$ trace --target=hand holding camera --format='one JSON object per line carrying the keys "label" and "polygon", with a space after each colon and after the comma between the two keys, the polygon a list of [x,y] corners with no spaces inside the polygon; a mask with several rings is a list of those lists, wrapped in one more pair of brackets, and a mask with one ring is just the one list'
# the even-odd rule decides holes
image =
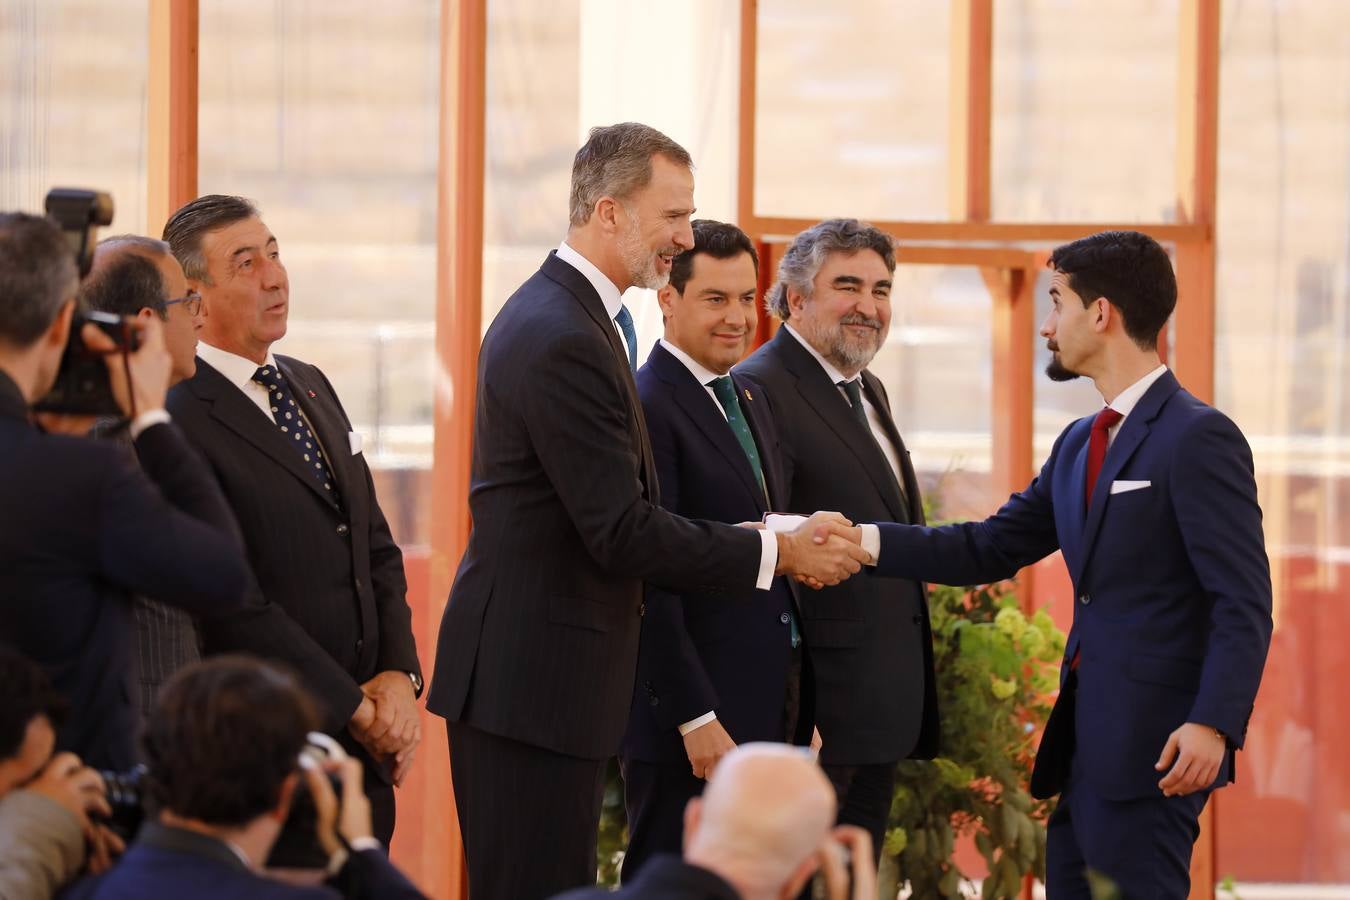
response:
{"label": "hand holding camera", "polygon": [[135,348],[128,352],[126,343],[119,343],[102,328],[92,323],[83,325],[81,336],[89,352],[102,354],[107,367],[114,400],[129,419],[143,413],[164,408],[172,370],[172,359],[165,344],[162,323],[156,318],[147,318],[124,323],[127,329],[134,329],[138,338],[129,342]]}
{"label": "hand holding camera", "polygon": [[[361,762],[345,755],[342,759],[331,757],[323,761],[302,765],[302,773],[316,808],[316,836],[325,853],[331,858],[358,839],[373,837],[370,803],[362,788],[363,776]],[[341,786],[342,795],[340,803],[330,777],[335,775]]]}
{"label": "hand holding camera", "polygon": [[106,871],[125,848],[123,840],[99,820],[111,816],[112,810],[107,800],[105,783],[98,772],[83,765],[75,754],[61,752],[51,759],[41,773],[28,787],[33,792],[44,795],[70,812],[77,819],[89,845],[88,868],[94,874]]}
{"label": "hand holding camera", "polygon": [[830,833],[820,851],[821,863],[820,871],[828,900],[874,900],[877,895],[876,869],[872,861],[873,857],[871,834],[858,826],[839,825]]}

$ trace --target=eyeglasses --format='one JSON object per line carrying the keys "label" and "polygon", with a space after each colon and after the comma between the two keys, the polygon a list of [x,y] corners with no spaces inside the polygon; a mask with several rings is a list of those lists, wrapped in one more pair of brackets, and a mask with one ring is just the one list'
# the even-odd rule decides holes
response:
{"label": "eyeglasses", "polygon": [[200,315],[203,299],[199,293],[195,291],[190,291],[184,296],[179,298],[167,300],[162,303],[161,308],[167,311],[167,307],[180,303],[185,304],[185,308],[190,316],[195,317]]}

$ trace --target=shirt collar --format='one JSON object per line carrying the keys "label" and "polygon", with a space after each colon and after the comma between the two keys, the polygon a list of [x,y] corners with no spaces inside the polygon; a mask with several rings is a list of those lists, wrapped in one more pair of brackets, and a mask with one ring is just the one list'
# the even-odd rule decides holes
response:
{"label": "shirt collar", "polygon": [[859,378],[861,373],[853,378],[849,378],[845,376],[813,347],[802,335],[789,324],[784,323],[782,327],[805,348],[822,367],[832,383],[837,385],[841,382],[851,381]]}
{"label": "shirt collar", "polygon": [[684,351],[662,337],[659,342],[668,352],[684,365],[699,383],[706,387],[712,381],[722,376],[708,369],[696,361]]}
{"label": "shirt collar", "polygon": [[1160,365],[1124,390],[1110,403],[1109,407],[1120,413],[1123,418],[1128,416],[1146,392],[1167,370],[1167,365]]}
{"label": "shirt collar", "polygon": [[614,319],[618,314],[622,305],[622,295],[618,288],[590,261],[574,249],[564,240],[557,249],[556,256],[576,269],[589,281],[599,296],[610,319]]}
{"label": "shirt collar", "polygon": [[[251,360],[221,349],[200,341],[197,348],[197,356],[214,368],[230,382],[242,390],[246,390],[253,382],[254,375],[260,366]],[[269,350],[263,365],[276,367],[276,360]]]}

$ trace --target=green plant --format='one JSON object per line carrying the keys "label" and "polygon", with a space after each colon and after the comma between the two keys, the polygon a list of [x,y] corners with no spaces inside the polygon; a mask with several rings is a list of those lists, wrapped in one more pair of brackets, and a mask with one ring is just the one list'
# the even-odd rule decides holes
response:
{"label": "green plant", "polygon": [[1017,897],[1025,875],[1044,874],[1046,803],[1033,800],[1027,792],[1035,736],[1050,712],[1048,697],[1057,686],[1058,665],[1064,649],[1064,636],[1043,609],[1029,618],[1020,611],[1011,581],[972,589],[935,586],[929,593],[938,699],[941,722],[940,758],[900,763],[879,876],[881,898],[893,898],[906,882],[916,897],[956,898],[966,877],[953,860],[955,841],[969,834],[990,870],[982,889],[984,898]]}

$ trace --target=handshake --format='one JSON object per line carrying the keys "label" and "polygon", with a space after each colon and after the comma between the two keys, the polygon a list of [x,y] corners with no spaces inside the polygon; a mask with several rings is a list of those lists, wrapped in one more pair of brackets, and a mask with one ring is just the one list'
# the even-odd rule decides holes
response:
{"label": "handshake", "polygon": [[862,566],[874,562],[861,543],[861,529],[837,512],[816,512],[794,530],[777,532],[778,558],[776,573],[792,575],[800,582],[815,589],[840,583],[860,571]]}

